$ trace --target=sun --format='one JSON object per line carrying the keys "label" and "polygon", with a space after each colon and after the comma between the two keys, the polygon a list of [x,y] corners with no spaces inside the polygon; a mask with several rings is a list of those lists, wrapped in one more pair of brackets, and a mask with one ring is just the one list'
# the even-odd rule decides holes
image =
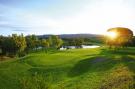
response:
{"label": "sun", "polygon": [[107,31],[106,36],[112,38],[110,39],[115,39],[117,37],[117,33],[115,32],[108,32]]}

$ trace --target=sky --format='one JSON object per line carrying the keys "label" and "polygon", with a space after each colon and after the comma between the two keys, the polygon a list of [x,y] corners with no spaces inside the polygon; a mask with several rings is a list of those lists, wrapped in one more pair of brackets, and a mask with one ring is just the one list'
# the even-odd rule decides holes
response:
{"label": "sky", "polygon": [[76,34],[80,33],[95,34],[103,34],[105,33],[107,29],[114,27],[125,27],[131,29],[135,34],[135,0],[0,0],[0,35],[9,35],[15,33],[19,34],[23,33],[24,35],[33,34],[39,35],[48,34]]}

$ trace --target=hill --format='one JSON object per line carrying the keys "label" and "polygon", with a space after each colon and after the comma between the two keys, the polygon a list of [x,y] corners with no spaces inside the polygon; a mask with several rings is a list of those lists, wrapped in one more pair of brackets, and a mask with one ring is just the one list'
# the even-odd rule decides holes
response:
{"label": "hill", "polygon": [[43,52],[38,52],[29,54],[29,55],[19,59],[13,59],[5,61],[1,61],[0,64],[0,88],[3,89],[134,89],[135,79],[134,80],[135,70],[135,48],[130,48],[116,51],[108,50],[105,48],[95,48],[93,49],[78,49],[63,51],[50,51],[47,55]]}
{"label": "hill", "polygon": [[[98,44],[103,44],[104,42],[103,43],[104,39],[104,36],[103,35],[93,34],[62,34],[58,35],[65,43],[72,42],[70,41],[76,38],[83,38],[84,40],[85,45]],[[40,39],[45,39],[49,37],[50,36],[51,36],[51,34],[49,35],[38,35],[36,36]]]}
{"label": "hill", "polygon": [[[62,34],[58,35],[58,36],[63,39],[66,38],[87,38],[100,37],[104,35],[91,34]],[[39,38],[49,38],[47,37],[51,36],[51,33],[50,35],[38,35]]]}

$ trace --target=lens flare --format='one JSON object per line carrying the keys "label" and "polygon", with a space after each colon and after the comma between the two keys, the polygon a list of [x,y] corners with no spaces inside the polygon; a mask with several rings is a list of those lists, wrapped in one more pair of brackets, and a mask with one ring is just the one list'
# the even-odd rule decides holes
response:
{"label": "lens flare", "polygon": [[117,33],[115,32],[107,32],[106,35],[112,39],[115,39],[117,37]]}

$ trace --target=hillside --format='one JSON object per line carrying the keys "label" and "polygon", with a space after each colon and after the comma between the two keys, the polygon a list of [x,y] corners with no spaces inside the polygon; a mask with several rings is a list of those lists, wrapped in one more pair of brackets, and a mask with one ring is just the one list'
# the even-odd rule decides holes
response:
{"label": "hillside", "polygon": [[95,49],[76,49],[72,50],[55,52],[51,51],[47,54],[43,52],[38,52],[29,54],[29,55],[19,59],[14,59],[0,62],[0,89],[135,89],[134,85],[135,81],[134,79],[135,71],[135,48],[130,48],[123,50],[114,51],[108,50],[105,48],[97,48]]}
{"label": "hillside", "polygon": [[[96,38],[94,37],[100,37],[104,35],[92,34],[59,34],[58,36],[63,39],[68,38],[94,38],[92,37]],[[52,35],[50,34],[48,35],[36,35],[40,38],[47,38]]]}

